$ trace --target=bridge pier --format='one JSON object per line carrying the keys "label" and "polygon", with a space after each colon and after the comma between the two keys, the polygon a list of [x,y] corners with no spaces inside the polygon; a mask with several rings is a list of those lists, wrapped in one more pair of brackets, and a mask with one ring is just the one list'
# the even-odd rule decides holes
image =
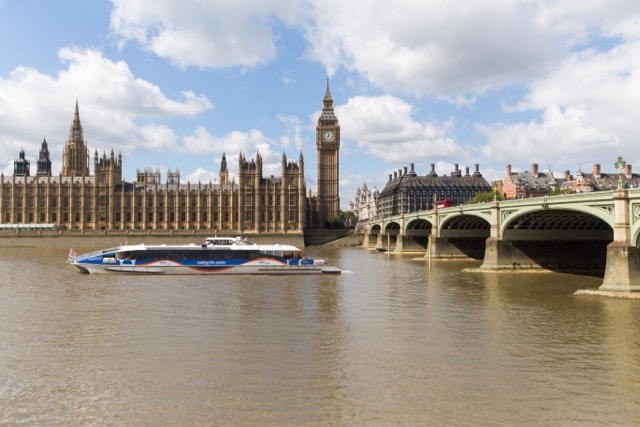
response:
{"label": "bridge pier", "polygon": [[[396,242],[394,252],[418,252],[422,253],[426,250],[427,240],[427,236],[411,236],[403,234],[398,234],[396,237]],[[422,241],[422,243],[419,242]]]}
{"label": "bridge pier", "polygon": [[391,236],[388,234],[379,233],[377,236],[375,248],[382,248],[386,249],[393,250],[395,246],[395,241],[391,241]]}
{"label": "bridge pier", "polygon": [[438,259],[469,259],[470,258],[468,251],[465,251],[457,245],[453,243],[447,238],[439,237],[432,235],[430,235],[428,239],[428,246],[425,258]]}
{"label": "bridge pier", "polygon": [[607,256],[605,274],[603,283],[599,288],[600,291],[628,292],[640,292],[640,248],[620,242],[613,242],[607,246]]}
{"label": "bridge pier", "polygon": [[490,237],[486,240],[485,247],[485,254],[484,261],[480,269],[483,270],[499,270],[536,269],[543,269],[545,268],[532,259],[510,241],[505,241],[494,237]]}
{"label": "bridge pier", "polygon": [[603,283],[598,289],[602,291],[635,292],[640,291],[640,248],[631,245],[630,226],[629,197],[628,191],[623,189],[617,189],[613,193],[615,222],[614,225],[614,241],[607,246],[607,256],[605,272]]}
{"label": "bridge pier", "polygon": [[363,240],[362,247],[367,248],[368,248],[371,246],[371,242],[372,238],[371,239],[371,235],[368,231],[366,232],[365,232],[363,236]]}

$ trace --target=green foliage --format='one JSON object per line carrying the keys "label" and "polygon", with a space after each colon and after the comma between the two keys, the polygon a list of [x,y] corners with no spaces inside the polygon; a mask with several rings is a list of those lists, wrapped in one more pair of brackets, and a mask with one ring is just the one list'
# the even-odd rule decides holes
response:
{"label": "green foliage", "polygon": [[495,200],[493,199],[500,201],[505,199],[503,196],[492,191],[477,193],[474,197],[468,200],[465,204],[474,204],[488,202]]}
{"label": "green foliage", "polygon": [[549,196],[552,196],[569,194],[573,193],[573,190],[569,188],[560,189],[556,188],[557,189],[554,189],[549,192]]}
{"label": "green foliage", "polygon": [[346,225],[355,225],[358,220],[358,218],[354,212],[350,211],[341,211],[340,215]]}
{"label": "green foliage", "polygon": [[335,229],[342,228],[346,227],[344,222],[340,216],[330,216],[325,223],[325,228],[330,228]]}

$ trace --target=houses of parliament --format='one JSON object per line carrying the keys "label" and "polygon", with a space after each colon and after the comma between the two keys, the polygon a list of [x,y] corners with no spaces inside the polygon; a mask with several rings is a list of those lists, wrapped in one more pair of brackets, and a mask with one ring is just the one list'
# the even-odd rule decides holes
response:
{"label": "houses of parliament", "polygon": [[318,157],[317,193],[307,192],[304,174],[304,160],[301,152],[297,161],[288,160],[284,152],[282,158],[282,175],[278,177],[263,177],[263,163],[259,151],[254,159],[247,159],[243,153],[239,154],[238,180],[230,179],[226,157],[222,155],[218,183],[181,183],[179,171],[168,171],[164,183],[159,172],[150,170],[138,170],[134,182],[125,182],[122,175],[122,155],[93,153],[93,174],[90,173],[90,153],[85,141],[77,101],[73,121],[63,151],[62,168],[58,176],[52,176],[50,155],[46,138],[42,143],[36,166],[36,173],[32,175],[30,162],[22,149],[14,163],[13,176],[0,175],[0,223],[9,225],[22,224],[52,224],[57,228],[69,230],[169,230],[190,229],[231,230],[239,232],[256,232],[299,233],[308,228],[322,228],[329,217],[339,214],[339,166],[340,126],[334,110],[328,79],[322,110],[316,125],[316,145]]}

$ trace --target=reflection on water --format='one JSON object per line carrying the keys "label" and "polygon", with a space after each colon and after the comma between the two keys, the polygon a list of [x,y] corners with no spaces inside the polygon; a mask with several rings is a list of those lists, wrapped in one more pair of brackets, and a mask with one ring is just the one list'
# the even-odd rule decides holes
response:
{"label": "reflection on water", "polygon": [[596,289],[602,279],[560,274],[493,274],[460,272],[479,263],[450,261],[426,263],[407,255],[384,255],[362,249],[308,249],[351,273],[339,276],[299,277],[181,277],[84,275],[65,265],[66,249],[5,248],[0,252],[0,425],[245,425],[386,425],[390,424],[519,425],[640,424],[640,306],[637,301],[573,296],[575,289]]}

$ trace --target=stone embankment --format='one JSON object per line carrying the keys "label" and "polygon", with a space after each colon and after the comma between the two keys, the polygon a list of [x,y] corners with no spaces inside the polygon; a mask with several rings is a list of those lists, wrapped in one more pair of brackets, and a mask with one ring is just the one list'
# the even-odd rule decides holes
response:
{"label": "stone embankment", "polygon": [[[91,248],[95,249],[110,247],[126,243],[130,244],[149,243],[160,244],[164,243],[175,244],[202,243],[206,237],[210,237],[216,234],[208,230],[182,230],[176,231],[168,230],[134,231],[110,230],[88,231],[46,230],[48,231],[6,231],[0,232],[0,247],[43,247]],[[243,233],[231,232],[225,233],[217,232],[218,236],[233,237],[237,236],[246,237],[249,243],[274,244],[287,244],[300,247],[304,247],[304,235],[300,233]]]}

